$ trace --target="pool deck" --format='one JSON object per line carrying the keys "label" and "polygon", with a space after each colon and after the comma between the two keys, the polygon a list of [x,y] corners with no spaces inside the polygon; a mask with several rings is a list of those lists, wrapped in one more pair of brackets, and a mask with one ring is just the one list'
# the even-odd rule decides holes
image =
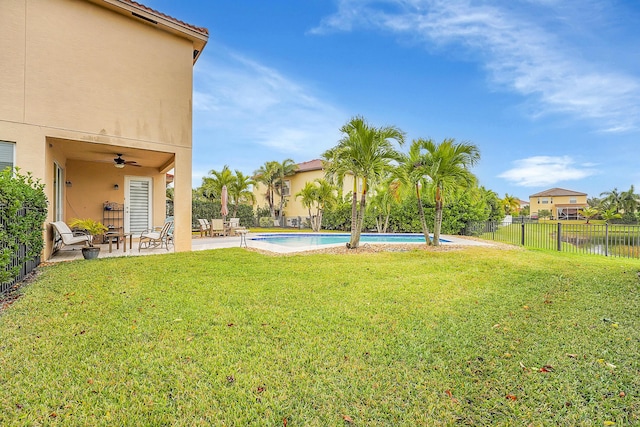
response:
{"label": "pool deck", "polygon": [[[344,243],[296,247],[287,247],[270,243],[264,240],[253,240],[251,238],[264,233],[248,233],[246,237],[247,247],[275,253],[286,254],[322,249],[327,248],[344,246]],[[192,251],[210,250],[239,247],[241,240],[240,236],[228,236],[224,237],[194,237],[192,241]],[[95,245],[101,247],[99,258],[140,256],[173,253],[174,251],[172,246],[168,252],[165,248],[159,249],[144,249],[138,251],[137,241],[134,241],[132,250],[127,247],[127,252],[123,252],[123,248],[121,243],[119,250],[113,244],[113,251],[109,253],[107,244]],[[54,254],[47,262],[58,262],[82,259],[81,246],[76,246],[73,251],[70,247],[66,247]],[[468,239],[461,236],[443,235],[440,237],[449,241],[441,243],[444,245],[487,246],[492,246],[491,242],[486,242]],[[405,244],[414,244],[419,245],[424,243],[402,243]],[[374,246],[377,243],[367,243]]]}

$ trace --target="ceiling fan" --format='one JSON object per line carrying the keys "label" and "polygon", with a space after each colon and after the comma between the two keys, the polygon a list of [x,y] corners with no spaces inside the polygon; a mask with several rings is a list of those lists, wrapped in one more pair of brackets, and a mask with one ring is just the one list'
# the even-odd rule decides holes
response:
{"label": "ceiling fan", "polygon": [[120,153],[116,153],[117,157],[113,159],[115,168],[124,168],[125,165],[133,166],[137,167],[141,167],[141,165],[138,165],[136,161],[127,161],[122,158],[122,154]]}

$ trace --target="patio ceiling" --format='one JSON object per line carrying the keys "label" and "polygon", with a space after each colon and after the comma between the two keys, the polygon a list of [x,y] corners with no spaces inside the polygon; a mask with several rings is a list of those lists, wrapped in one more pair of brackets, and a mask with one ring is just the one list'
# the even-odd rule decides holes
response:
{"label": "patio ceiling", "polygon": [[165,172],[173,168],[174,154],[170,153],[140,149],[136,148],[78,141],[55,138],[48,138],[48,142],[54,146],[56,150],[60,152],[68,159],[81,161],[113,164],[114,160],[118,153],[122,154],[122,158],[127,161],[135,161],[138,166],[154,168],[159,172]]}

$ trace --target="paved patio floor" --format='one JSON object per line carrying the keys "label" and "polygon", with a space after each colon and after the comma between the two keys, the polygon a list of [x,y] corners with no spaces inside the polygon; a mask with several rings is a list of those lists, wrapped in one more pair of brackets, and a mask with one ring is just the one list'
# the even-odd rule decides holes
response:
{"label": "paved patio floor", "polygon": [[[123,251],[123,242],[118,250],[114,243],[110,254],[108,244],[103,244],[95,245],[101,248],[99,258],[116,257],[143,256],[172,253],[174,249],[172,245],[168,251],[164,248],[160,249],[143,249],[139,251],[137,242],[134,238],[132,250],[127,246],[126,252]],[[192,249],[193,251],[240,247],[241,240],[241,236],[209,237],[200,237],[194,236],[192,243]],[[301,247],[287,247],[269,243],[262,240],[252,240],[258,233],[249,233],[246,237],[247,246],[253,248],[278,253],[292,253],[313,250],[330,247],[343,246],[344,244],[323,245],[322,247],[315,246]],[[81,246],[71,247],[67,246],[55,253],[47,262],[58,262],[82,259]],[[449,241],[442,245],[492,246],[491,243],[468,239],[460,236],[454,236],[449,235],[441,237]]]}

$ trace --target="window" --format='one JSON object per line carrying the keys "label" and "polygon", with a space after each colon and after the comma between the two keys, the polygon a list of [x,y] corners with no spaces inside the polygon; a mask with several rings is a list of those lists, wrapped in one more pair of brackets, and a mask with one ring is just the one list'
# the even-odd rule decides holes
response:
{"label": "window", "polygon": [[572,204],[576,204],[577,202],[577,198],[573,197],[572,196],[569,200],[569,203]]}
{"label": "window", "polygon": [[284,181],[283,182],[282,191],[282,195],[285,196],[289,196],[291,191],[291,184],[290,180],[286,180]]}
{"label": "window", "polygon": [[549,199],[547,198],[542,198],[542,204],[547,204],[549,203]]}
{"label": "window", "polygon": [[14,156],[15,144],[10,142],[0,141],[0,171],[3,170],[7,167],[14,167]]}
{"label": "window", "polygon": [[58,164],[54,162],[54,172],[53,193],[54,191],[53,200],[53,216],[56,221],[62,221],[64,217],[63,212],[64,171]]}

